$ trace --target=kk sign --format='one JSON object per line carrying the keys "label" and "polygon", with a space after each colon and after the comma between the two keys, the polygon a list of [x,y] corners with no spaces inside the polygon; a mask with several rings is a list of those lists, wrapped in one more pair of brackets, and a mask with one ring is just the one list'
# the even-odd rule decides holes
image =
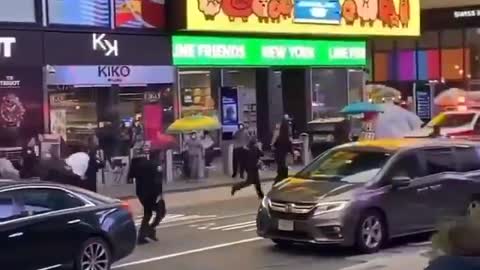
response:
{"label": "kk sign", "polygon": [[366,43],[362,41],[309,40],[295,39],[240,38],[186,36],[173,36],[173,56],[174,64],[178,66],[362,66],[366,65]]}
{"label": "kk sign", "polygon": [[329,35],[361,35],[366,36],[370,35],[387,36],[418,36],[420,32],[420,0],[204,0],[187,0],[187,30],[201,31],[283,33]]}

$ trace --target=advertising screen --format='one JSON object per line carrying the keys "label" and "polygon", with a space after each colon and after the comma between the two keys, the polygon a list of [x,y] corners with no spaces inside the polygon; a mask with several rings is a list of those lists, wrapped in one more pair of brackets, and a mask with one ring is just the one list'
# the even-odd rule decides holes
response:
{"label": "advertising screen", "polygon": [[48,0],[48,19],[50,24],[74,25],[87,26],[110,27],[110,0]]}
{"label": "advertising screen", "polygon": [[115,14],[115,25],[119,28],[158,28],[163,29],[165,26],[165,0],[114,0],[116,13]]}
{"label": "advertising screen", "polygon": [[172,40],[174,65],[181,66],[362,66],[366,65],[366,43],[362,41],[320,40],[296,39],[252,38],[238,38],[198,36],[173,36]]}
{"label": "advertising screen", "polygon": [[330,35],[395,36],[418,36],[420,32],[420,0],[414,0],[222,0],[187,0],[187,30],[200,31],[245,32]]}

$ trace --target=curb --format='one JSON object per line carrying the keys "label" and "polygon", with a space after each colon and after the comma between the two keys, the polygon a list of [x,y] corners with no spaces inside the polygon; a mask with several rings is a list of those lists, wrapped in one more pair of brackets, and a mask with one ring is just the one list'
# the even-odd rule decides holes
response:
{"label": "curb", "polygon": [[[189,192],[195,191],[212,189],[216,188],[227,187],[231,186],[236,183],[241,182],[239,181],[232,181],[230,182],[220,183],[202,186],[189,187],[181,188],[176,188],[169,190],[168,189],[164,190],[163,194],[171,194]],[[130,196],[126,197],[117,197],[117,199],[124,200],[136,199],[136,196]],[[266,183],[271,182],[275,179],[273,178],[268,178],[264,179],[260,179],[261,183]],[[165,184],[164,187],[166,186]]]}

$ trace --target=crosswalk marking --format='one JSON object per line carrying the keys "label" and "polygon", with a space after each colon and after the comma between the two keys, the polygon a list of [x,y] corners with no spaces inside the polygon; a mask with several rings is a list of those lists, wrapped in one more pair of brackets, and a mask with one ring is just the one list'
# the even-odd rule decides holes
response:
{"label": "crosswalk marking", "polygon": [[[196,220],[201,221],[206,219],[215,218],[218,216],[214,215],[192,215],[172,214],[167,214],[163,220],[162,219],[161,225],[172,224],[179,222],[189,221],[193,221]],[[137,217],[135,220],[135,225],[138,226],[141,224],[142,217]]]}
{"label": "crosswalk marking", "polygon": [[256,221],[250,221],[241,223],[226,225],[210,228],[210,230],[222,230],[232,227],[240,226],[242,225],[254,223]]}
{"label": "crosswalk marking", "polygon": [[215,225],[215,223],[207,223],[209,224],[205,224],[203,225],[198,227],[199,230],[204,230],[209,228],[210,227]]}
{"label": "crosswalk marking", "polygon": [[224,229],[221,230],[223,231],[229,231],[241,229],[248,228],[254,226],[256,227],[256,222],[254,222],[252,223],[246,224],[238,226],[228,228]]}
{"label": "crosswalk marking", "polygon": [[249,232],[258,230],[257,229],[256,225],[254,228],[247,229],[243,230],[245,232]]}

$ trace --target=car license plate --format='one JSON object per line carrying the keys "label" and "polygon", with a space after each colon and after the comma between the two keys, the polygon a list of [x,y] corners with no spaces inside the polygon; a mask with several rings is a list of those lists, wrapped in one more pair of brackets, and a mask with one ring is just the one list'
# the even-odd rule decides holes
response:
{"label": "car license plate", "polygon": [[294,231],[294,222],[289,220],[278,220],[278,230],[283,231]]}

